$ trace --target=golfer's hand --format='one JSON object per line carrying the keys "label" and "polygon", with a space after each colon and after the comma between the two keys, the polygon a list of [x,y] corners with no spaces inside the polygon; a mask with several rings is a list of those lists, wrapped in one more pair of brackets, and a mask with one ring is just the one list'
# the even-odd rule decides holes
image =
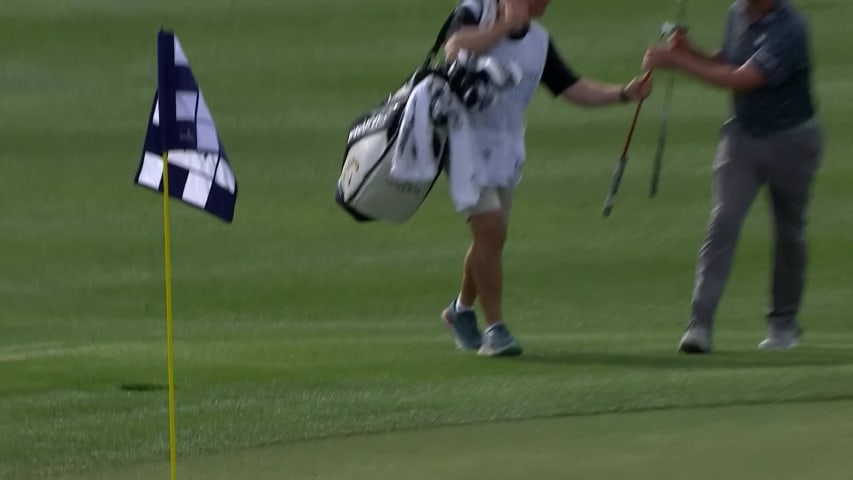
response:
{"label": "golfer's hand", "polygon": [[505,0],[501,2],[501,17],[500,21],[509,32],[524,29],[530,21],[530,14],[527,0]]}
{"label": "golfer's hand", "polygon": [[656,45],[652,45],[647,51],[644,57],[642,65],[644,70],[665,69],[670,69],[676,67],[677,55],[681,52],[677,50],[670,50],[669,46]]}
{"label": "golfer's hand", "polygon": [[667,43],[671,51],[672,50],[692,51],[693,48],[692,43],[689,39],[687,29],[683,27],[677,27],[669,37]]}
{"label": "golfer's hand", "polygon": [[653,80],[651,75],[647,79],[640,77],[636,77],[627,84],[624,89],[625,94],[633,101],[639,101],[649,97],[653,89]]}

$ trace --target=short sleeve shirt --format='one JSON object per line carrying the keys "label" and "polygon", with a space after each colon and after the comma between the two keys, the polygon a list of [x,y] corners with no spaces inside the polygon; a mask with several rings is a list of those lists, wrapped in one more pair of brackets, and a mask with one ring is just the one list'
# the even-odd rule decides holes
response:
{"label": "short sleeve shirt", "polygon": [[722,51],[725,63],[738,67],[748,63],[759,69],[765,76],[767,85],[754,90],[734,93],[734,120],[745,130],[756,136],[763,136],[795,126],[814,117],[815,111],[811,89],[811,63],[808,41],[808,31],[805,19],[785,0],[777,0],[774,8],[757,21],[751,21],[747,15],[745,0],[737,0],[730,9]]}

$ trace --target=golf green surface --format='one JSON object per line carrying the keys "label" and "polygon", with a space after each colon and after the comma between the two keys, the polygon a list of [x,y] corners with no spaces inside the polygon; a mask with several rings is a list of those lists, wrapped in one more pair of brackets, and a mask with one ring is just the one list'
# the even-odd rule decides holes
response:
{"label": "golf green surface", "polygon": [[[853,439],[853,423],[839,420],[853,414],[852,402],[840,402],[625,413],[586,417],[559,418],[441,428],[423,431],[330,439],[195,458],[180,464],[179,477],[190,479],[223,479],[241,478],[266,479],[432,479],[436,478],[485,479],[545,478],[598,479],[605,478],[634,479],[691,478],[695,479],[752,478],[800,479],[804,478],[847,479],[853,462],[848,450]],[[168,477],[168,463],[110,470],[85,478],[102,479],[143,479]]]}
{"label": "golf green surface", "polygon": [[[176,30],[208,102],[241,187],[232,226],[176,202],[171,203],[179,479],[618,478],[849,479],[853,446],[853,335],[850,322],[853,261],[853,136],[853,67],[849,57],[851,4],[840,0],[797,0],[812,22],[816,93],[828,143],[809,215],[810,266],[801,320],[807,332],[800,348],[786,352],[758,352],[768,301],[772,243],[766,196],[759,197],[745,225],[715,331],[715,354],[700,358],[678,356],[675,347],[688,316],[695,260],[708,216],[711,164],[720,125],[729,113],[729,95],[683,79],[677,80],[660,193],[650,200],[648,192],[666,76],[657,75],[655,93],[644,106],[614,214],[605,221],[600,212],[634,109],[623,105],[596,110],[571,107],[540,91],[528,112],[528,162],[514,204],[505,260],[505,320],[526,350],[518,359],[490,360],[458,352],[438,314],[457,292],[468,234],[442,180],[413,219],[404,225],[356,224],[333,201],[349,122],[394,90],[421,59],[453,2],[372,0],[3,0],[0,4],[0,352],[0,479],[152,479],[170,476],[161,200],[155,193],[133,186],[156,82],[156,31],[162,26]],[[564,56],[582,76],[620,83],[638,74],[643,51],[675,9],[675,1],[606,0],[601,2],[554,1],[544,22]],[[728,1],[689,2],[688,23],[697,42],[712,49],[720,40]]]}

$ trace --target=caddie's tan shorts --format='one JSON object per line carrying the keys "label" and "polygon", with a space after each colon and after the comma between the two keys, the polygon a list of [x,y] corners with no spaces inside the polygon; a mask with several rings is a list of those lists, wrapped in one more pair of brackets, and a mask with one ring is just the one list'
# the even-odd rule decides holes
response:
{"label": "caddie's tan shorts", "polygon": [[466,219],[470,220],[471,217],[475,215],[497,211],[501,211],[505,222],[508,223],[513,197],[513,189],[509,188],[486,188],[482,190],[478,203],[475,206],[465,210]]}

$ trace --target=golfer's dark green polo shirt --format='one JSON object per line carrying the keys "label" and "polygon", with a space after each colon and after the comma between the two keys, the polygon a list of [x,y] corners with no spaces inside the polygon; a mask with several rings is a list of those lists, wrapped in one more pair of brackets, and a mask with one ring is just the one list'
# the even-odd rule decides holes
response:
{"label": "golfer's dark green polo shirt", "polygon": [[734,122],[748,133],[757,137],[764,136],[799,125],[813,118],[816,110],[811,91],[811,65],[808,36],[808,27],[804,18],[790,5],[788,0],[776,0],[774,8],[758,20],[750,20],[746,10],[746,0],[737,0],[731,8],[722,50],[724,61],[729,65],[740,66],[748,62],[762,71],[767,79],[767,86],[754,90],[734,93]]}

